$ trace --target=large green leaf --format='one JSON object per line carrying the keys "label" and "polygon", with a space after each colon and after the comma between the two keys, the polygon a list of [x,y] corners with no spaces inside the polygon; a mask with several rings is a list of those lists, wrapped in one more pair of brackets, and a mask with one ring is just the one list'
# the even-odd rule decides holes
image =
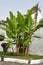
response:
{"label": "large green leaf", "polygon": [[14,29],[16,29],[18,23],[16,18],[10,10],[10,20]]}
{"label": "large green leaf", "polygon": [[28,38],[26,39],[25,40],[23,44],[23,48],[24,46],[25,48],[30,44],[28,43],[32,40]]}
{"label": "large green leaf", "polygon": [[24,19],[23,15],[19,12],[17,12],[17,19],[19,23],[19,25],[24,25]]}
{"label": "large green leaf", "polygon": [[6,27],[0,27],[2,29],[6,31],[8,37],[11,38],[12,38],[14,34],[12,32],[9,28],[9,27],[4,28]]}

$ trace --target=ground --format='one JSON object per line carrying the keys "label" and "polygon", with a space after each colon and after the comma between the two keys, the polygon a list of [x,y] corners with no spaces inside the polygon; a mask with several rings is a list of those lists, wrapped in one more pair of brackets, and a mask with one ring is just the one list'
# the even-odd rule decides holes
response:
{"label": "ground", "polygon": [[[23,64],[11,62],[1,62],[0,60],[0,65],[31,65],[29,64]],[[34,65],[43,65],[43,63],[41,64],[31,64]]]}

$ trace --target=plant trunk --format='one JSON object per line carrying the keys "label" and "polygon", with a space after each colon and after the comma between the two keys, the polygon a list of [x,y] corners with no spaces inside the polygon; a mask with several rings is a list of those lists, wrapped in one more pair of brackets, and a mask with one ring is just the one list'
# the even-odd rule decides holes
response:
{"label": "plant trunk", "polygon": [[17,56],[19,53],[19,49],[17,43],[16,45],[16,52]]}
{"label": "plant trunk", "polygon": [[24,47],[23,49],[23,55],[24,53]]}
{"label": "plant trunk", "polygon": [[27,47],[25,50],[25,55],[27,55]]}
{"label": "plant trunk", "polygon": [[29,45],[25,50],[25,55],[29,55]]}
{"label": "plant trunk", "polygon": [[27,48],[27,55],[30,55],[29,50],[29,45]]}
{"label": "plant trunk", "polygon": [[12,46],[12,55],[14,55],[14,50]]}
{"label": "plant trunk", "polygon": [[3,51],[6,52],[7,52],[7,48],[3,48]]}

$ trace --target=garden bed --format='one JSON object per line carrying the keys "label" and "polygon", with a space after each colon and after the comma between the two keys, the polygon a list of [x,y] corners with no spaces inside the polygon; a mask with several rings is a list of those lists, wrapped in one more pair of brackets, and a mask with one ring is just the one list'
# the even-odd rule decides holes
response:
{"label": "garden bed", "polygon": [[43,59],[43,56],[39,56],[35,55],[26,56],[22,54],[16,55],[17,54],[12,55],[11,53],[5,52],[0,52],[0,57],[3,56],[6,58],[15,58],[28,60],[31,58],[32,59]]}

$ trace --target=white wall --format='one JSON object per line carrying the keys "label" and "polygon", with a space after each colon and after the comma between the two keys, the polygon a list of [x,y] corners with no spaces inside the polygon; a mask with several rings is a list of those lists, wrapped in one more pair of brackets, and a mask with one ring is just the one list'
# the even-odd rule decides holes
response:
{"label": "white wall", "polygon": [[1,47],[2,42],[0,40],[0,51],[3,51],[2,45]]}
{"label": "white wall", "polygon": [[[42,17],[39,11],[38,10],[37,21],[37,25],[39,22],[42,18]],[[36,13],[32,14],[32,17],[35,21],[35,14]]]}
{"label": "white wall", "polygon": [[32,38],[32,42],[30,46],[30,54],[35,55],[43,55],[43,28],[41,28],[39,29],[33,34],[41,37],[41,39],[33,37]]}

